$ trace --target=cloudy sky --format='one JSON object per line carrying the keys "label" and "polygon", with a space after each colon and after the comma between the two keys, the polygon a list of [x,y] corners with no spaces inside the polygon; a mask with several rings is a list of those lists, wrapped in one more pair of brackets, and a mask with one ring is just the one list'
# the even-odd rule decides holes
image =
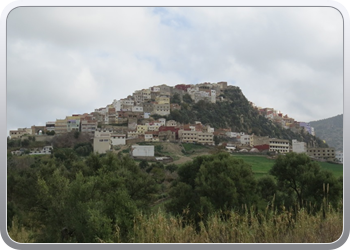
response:
{"label": "cloudy sky", "polygon": [[229,85],[239,86],[247,98],[258,106],[275,108],[299,121],[313,121],[331,117],[343,113],[343,18],[336,9],[327,7],[193,7],[151,8],[127,7],[18,7],[10,13],[7,20],[7,125],[9,130],[36,125],[44,125],[48,121],[63,119],[67,115],[92,112],[96,108],[104,107],[115,99],[124,98],[136,90],[162,84],[169,85],[227,81]]}

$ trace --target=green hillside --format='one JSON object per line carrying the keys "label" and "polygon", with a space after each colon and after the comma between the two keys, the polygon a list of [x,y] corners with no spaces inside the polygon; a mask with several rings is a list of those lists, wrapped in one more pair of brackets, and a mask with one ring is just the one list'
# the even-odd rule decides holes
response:
{"label": "green hillside", "polygon": [[325,140],[328,145],[335,148],[338,151],[343,151],[343,114],[333,117],[317,121],[313,121],[309,123],[314,128],[316,136],[323,140]]}

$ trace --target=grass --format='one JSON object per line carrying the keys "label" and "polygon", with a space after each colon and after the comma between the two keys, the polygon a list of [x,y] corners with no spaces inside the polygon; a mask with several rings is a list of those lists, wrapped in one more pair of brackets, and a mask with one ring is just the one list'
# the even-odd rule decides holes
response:
{"label": "grass", "polygon": [[238,159],[242,159],[245,162],[252,166],[252,169],[256,177],[259,178],[264,176],[268,174],[268,172],[272,167],[275,161],[264,156],[257,156],[245,155],[241,155],[239,156],[232,156]]}
{"label": "grass", "polygon": [[[268,172],[271,168],[273,165],[275,161],[264,156],[254,155],[236,155],[232,157],[234,157],[238,159],[243,159],[244,161],[252,166],[252,169],[256,177],[259,178],[264,176],[268,174]],[[322,169],[328,170],[332,172],[337,179],[339,176],[343,176],[343,165],[338,164],[334,164],[326,162],[318,162]]]}
{"label": "grass", "polygon": [[[324,217],[321,210],[314,215],[310,215],[304,208],[295,213],[285,210],[280,213],[276,213],[270,206],[265,212],[259,213],[248,213],[238,214],[233,211],[219,212],[210,215],[207,220],[199,223],[199,230],[193,223],[184,221],[181,216],[175,217],[164,212],[160,208],[157,212],[150,215],[141,215],[135,219],[134,223],[133,242],[138,243],[330,243],[335,241],[341,236],[343,228],[343,221],[342,213],[333,209],[329,209]],[[223,212],[227,216],[227,220],[222,219]]]}
{"label": "grass", "polygon": [[187,143],[183,143],[182,145],[186,151],[187,152],[195,151],[200,150],[207,149],[208,147],[204,145],[199,144]]}
{"label": "grass", "polygon": [[322,169],[328,170],[332,172],[335,176],[335,177],[339,178],[337,177],[343,176],[343,164],[339,164],[324,162],[319,162],[320,165]]}

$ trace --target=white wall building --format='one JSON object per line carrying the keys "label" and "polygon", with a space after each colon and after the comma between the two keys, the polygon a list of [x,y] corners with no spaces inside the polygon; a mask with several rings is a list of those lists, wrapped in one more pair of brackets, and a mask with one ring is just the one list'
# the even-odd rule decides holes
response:
{"label": "white wall building", "polygon": [[292,140],[292,151],[298,153],[306,153],[307,149],[306,143],[304,142],[299,142],[296,140]]}
{"label": "white wall building", "polygon": [[269,142],[269,147],[270,145],[269,151],[273,151],[282,153],[286,153],[289,152],[289,141],[287,140],[272,138],[271,138]]}
{"label": "white wall building", "polygon": [[119,100],[114,99],[113,103],[112,104],[116,111],[120,111],[121,109],[121,101]]}
{"label": "white wall building", "polygon": [[240,141],[242,145],[248,145],[246,146],[250,145],[250,135],[241,135],[240,137]]}
{"label": "white wall building", "polygon": [[149,146],[141,145],[132,145],[131,148],[131,155],[134,157],[154,157],[154,147],[153,145]]}
{"label": "white wall building", "polygon": [[118,145],[125,145],[126,143],[126,135],[124,134],[116,134],[112,133],[110,137],[111,139],[111,143],[113,146]]}
{"label": "white wall building", "polygon": [[343,152],[339,151],[336,151],[335,154],[335,158],[338,162],[343,163]]}
{"label": "white wall building", "polygon": [[216,91],[212,89],[211,92],[211,103],[216,103]]}

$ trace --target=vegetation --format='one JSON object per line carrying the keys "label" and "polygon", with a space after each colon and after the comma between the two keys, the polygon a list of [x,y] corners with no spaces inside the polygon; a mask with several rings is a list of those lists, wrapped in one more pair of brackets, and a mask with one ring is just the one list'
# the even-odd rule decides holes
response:
{"label": "vegetation", "polygon": [[[111,152],[102,155],[86,152],[90,147],[88,143],[79,141],[81,134],[76,139],[72,133],[71,141],[75,141],[71,147],[55,148],[51,155],[35,156],[9,156],[7,168],[7,211],[8,231],[11,238],[19,242],[107,242],[286,242],[333,242],[340,236],[342,231],[342,178],[337,178],[304,155],[288,154],[274,161],[269,160],[270,168],[262,166],[265,175],[260,178],[255,178],[253,165],[258,166],[259,159],[252,164],[248,163],[250,158],[260,159],[264,166],[261,156],[244,157],[232,156],[226,153],[219,153],[197,157],[183,165],[165,164],[157,162],[135,161],[121,153],[116,154]],[[302,203],[298,202],[298,194],[288,183],[292,167],[296,161],[299,174],[294,177],[302,191]]]}
{"label": "vegetation", "polygon": [[173,198],[167,205],[167,210],[175,214],[181,214],[184,209],[189,210],[186,214],[186,219],[192,221],[198,222],[206,217],[215,211],[222,210],[229,210],[240,207],[242,204],[249,205],[254,204],[258,198],[255,196],[256,186],[256,181],[249,165],[240,160],[235,159],[226,154],[221,154],[206,156],[200,156],[194,159],[193,162],[185,164],[178,169],[179,178],[175,181],[170,194]]}
{"label": "vegetation", "polygon": [[327,188],[327,198],[334,206],[342,196],[342,183],[336,179],[330,171],[326,170],[322,170],[320,166],[309,158],[306,154],[299,154],[293,152],[279,156],[270,171],[270,174],[276,177],[278,189],[289,196],[283,197],[283,202],[290,206],[296,202],[301,207],[308,203],[317,204],[321,204],[326,195],[325,184]]}

